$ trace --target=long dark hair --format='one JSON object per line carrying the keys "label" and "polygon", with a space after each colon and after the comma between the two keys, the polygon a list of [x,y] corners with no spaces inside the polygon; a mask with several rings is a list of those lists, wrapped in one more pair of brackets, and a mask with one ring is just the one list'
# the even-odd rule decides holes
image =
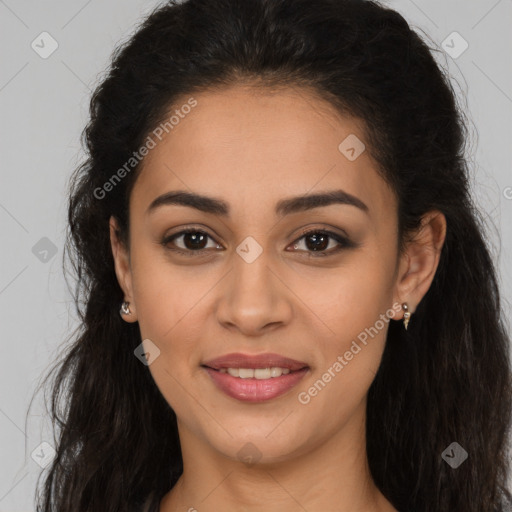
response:
{"label": "long dark hair", "polygon": [[[129,230],[128,201],[141,164],[137,164],[102,197],[100,190],[143,144],[149,133],[192,93],[244,83],[311,88],[340,111],[364,121],[366,147],[397,194],[400,248],[428,210],[439,209],[447,219],[447,233],[437,272],[430,288],[418,306],[406,332],[400,323],[391,321],[382,363],[369,391],[367,406],[367,451],[374,482],[399,511],[502,512],[512,497],[507,488],[512,398],[510,346],[500,303],[496,272],[484,232],[486,226],[470,195],[470,180],[465,153],[468,136],[467,120],[447,75],[435,61],[432,49],[408,24],[400,14],[371,0],[191,0],[165,3],[150,13],[130,40],[115,50],[109,72],[95,91],[90,102],[90,120],[82,136],[88,159],[74,172],[70,186],[69,219],[66,249],[75,279],[74,298],[81,323],[64,354],[46,378],[57,372],[52,382],[51,417],[59,433],[55,435],[56,456],[47,472],[37,510],[43,512],[125,511],[156,502],[175,484],[183,469],[175,415],[156,386],[147,368],[132,353],[142,340],[137,324],[126,324],[118,313],[123,294],[115,276],[108,223],[111,214],[118,219],[121,240],[127,243]],[[443,460],[442,452],[454,441],[467,451],[468,459],[456,469]]]}

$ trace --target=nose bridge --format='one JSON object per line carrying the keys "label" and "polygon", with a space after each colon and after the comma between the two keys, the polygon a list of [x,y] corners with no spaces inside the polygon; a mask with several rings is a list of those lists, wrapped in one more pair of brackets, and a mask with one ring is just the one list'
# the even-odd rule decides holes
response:
{"label": "nose bridge", "polygon": [[235,281],[239,280],[241,285],[236,288],[244,289],[244,283],[247,291],[252,290],[253,293],[257,293],[259,286],[262,290],[269,287],[268,276],[271,257],[270,251],[258,243],[254,237],[248,236],[237,246],[236,251],[237,256],[233,258]]}
{"label": "nose bridge", "polygon": [[218,320],[225,325],[234,326],[247,334],[255,334],[269,324],[278,324],[288,322],[291,314],[291,305],[279,281],[272,270],[272,253],[266,249],[252,236],[248,236],[237,246],[233,255],[233,265],[218,310]]}
{"label": "nose bridge", "polygon": [[249,307],[263,307],[264,303],[272,302],[274,292],[270,277],[271,277],[270,266],[272,257],[269,249],[265,248],[252,236],[247,236],[236,248],[236,255],[233,255],[232,292],[236,295],[240,305],[245,304]]}

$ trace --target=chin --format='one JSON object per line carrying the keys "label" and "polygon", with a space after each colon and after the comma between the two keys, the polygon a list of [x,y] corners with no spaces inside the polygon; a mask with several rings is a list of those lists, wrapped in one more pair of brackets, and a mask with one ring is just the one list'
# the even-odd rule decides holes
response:
{"label": "chin", "polygon": [[281,428],[286,421],[282,423],[283,417],[276,421],[266,421],[257,426],[245,425],[242,429],[239,422],[236,426],[224,425],[226,429],[232,436],[223,431],[221,435],[212,437],[212,432],[207,432],[207,442],[217,451],[229,459],[236,460],[248,465],[263,464],[270,464],[282,462],[307,450],[308,440],[304,434],[304,430],[300,429],[301,433],[300,438],[298,425],[289,425],[282,429]]}

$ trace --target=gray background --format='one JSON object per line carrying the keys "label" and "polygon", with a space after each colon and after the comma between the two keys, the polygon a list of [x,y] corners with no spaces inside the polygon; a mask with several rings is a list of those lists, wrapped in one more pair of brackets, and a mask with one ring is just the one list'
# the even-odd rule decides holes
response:
{"label": "gray background", "polygon": [[[82,158],[79,136],[87,121],[90,93],[106,68],[114,46],[132,35],[138,20],[160,2],[128,0],[122,2],[90,0],[56,1],[0,0],[1,65],[0,70],[0,148],[1,152],[0,223],[2,237],[0,275],[0,310],[3,356],[0,360],[0,512],[23,512],[35,510],[34,497],[36,479],[42,468],[35,460],[44,461],[51,451],[48,447],[38,448],[42,442],[52,442],[48,422],[43,419],[42,392],[35,397],[27,423],[25,419],[31,396],[46,370],[58,357],[67,336],[76,325],[76,315],[64,282],[61,265],[66,216],[66,186],[69,175]],[[448,71],[472,122],[469,158],[474,170],[473,188],[477,201],[489,220],[489,234],[494,244],[493,254],[499,266],[506,318],[510,320],[512,289],[512,231],[509,226],[512,213],[511,141],[512,109],[511,34],[512,0],[462,0],[458,1],[394,0],[386,3],[400,12],[420,34],[425,33],[443,49],[437,59]],[[41,32],[48,32],[58,43],[57,51],[43,59],[31,46],[34,40],[40,52],[51,49],[50,39]],[[454,31],[458,32],[469,46],[460,56],[453,56],[463,48]]]}

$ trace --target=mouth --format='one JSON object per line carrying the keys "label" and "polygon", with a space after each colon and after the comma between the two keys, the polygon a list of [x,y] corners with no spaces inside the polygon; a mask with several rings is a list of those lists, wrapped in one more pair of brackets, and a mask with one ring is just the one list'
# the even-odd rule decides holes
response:
{"label": "mouth", "polygon": [[264,354],[252,356],[243,354],[230,354],[204,363],[200,366],[209,374],[212,381],[220,391],[234,399],[246,402],[261,402],[273,399],[284,394],[297,385],[310,369],[306,363],[274,354]]}

